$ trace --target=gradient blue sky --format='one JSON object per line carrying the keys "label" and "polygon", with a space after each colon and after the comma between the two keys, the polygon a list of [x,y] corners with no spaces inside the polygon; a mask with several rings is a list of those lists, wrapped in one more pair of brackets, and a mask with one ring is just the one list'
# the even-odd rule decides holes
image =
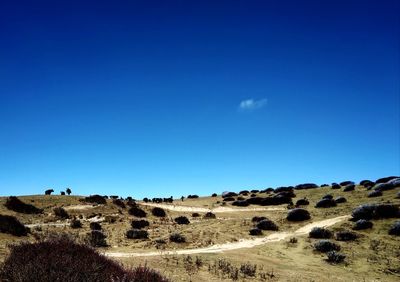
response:
{"label": "gradient blue sky", "polygon": [[207,195],[213,192],[298,184],[306,182],[329,183],[333,181],[371,179],[400,173],[400,38],[400,1],[394,1],[67,1],[16,1],[1,1],[0,8],[0,195],[38,194],[49,187],[59,190],[69,187],[77,194],[116,194],[141,198],[145,196],[177,196],[191,194]]}

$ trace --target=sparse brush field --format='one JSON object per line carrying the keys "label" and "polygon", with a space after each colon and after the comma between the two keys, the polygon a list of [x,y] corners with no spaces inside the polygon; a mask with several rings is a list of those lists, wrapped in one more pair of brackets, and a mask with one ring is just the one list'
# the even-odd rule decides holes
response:
{"label": "sparse brush field", "polygon": [[[171,281],[400,281],[400,236],[389,235],[389,231],[399,219],[398,209],[400,200],[397,196],[400,188],[382,190],[382,196],[367,197],[372,190],[358,184],[354,188],[343,185],[338,190],[330,186],[292,191],[291,202],[275,205],[251,205],[235,206],[232,201],[224,201],[221,195],[188,199],[177,199],[172,203],[146,203],[138,201],[107,199],[106,204],[97,204],[83,201],[84,197],[43,195],[17,197],[19,200],[36,208],[22,206],[14,198],[12,203],[7,197],[0,198],[0,214],[13,216],[30,229],[28,236],[16,236],[8,233],[5,226],[0,234],[0,257],[3,262],[9,254],[9,245],[27,241],[36,242],[57,234],[68,234],[77,242],[91,245],[104,254],[128,267],[147,266],[156,270]],[[372,218],[367,218],[367,222],[357,222],[361,228],[352,229],[356,223],[350,220],[353,210],[363,204],[375,204],[379,206],[372,211]],[[310,204],[297,207],[307,210],[311,218],[307,220],[289,221],[287,215],[297,201],[306,198]],[[273,197],[273,192],[250,192],[233,196],[234,200],[242,201],[253,197]],[[327,231],[315,229],[311,239],[308,234],[312,227],[325,227]],[[329,205],[318,209],[314,206],[325,197],[326,201],[317,205]],[[320,240],[329,240],[334,246],[331,253],[325,252],[333,246]],[[204,217],[208,210],[214,214],[215,218]],[[22,213],[21,210],[35,211],[31,213]],[[341,200],[335,201],[339,197],[345,197],[346,201]],[[19,206],[14,209],[11,204]],[[336,218],[331,222],[325,221]]]}

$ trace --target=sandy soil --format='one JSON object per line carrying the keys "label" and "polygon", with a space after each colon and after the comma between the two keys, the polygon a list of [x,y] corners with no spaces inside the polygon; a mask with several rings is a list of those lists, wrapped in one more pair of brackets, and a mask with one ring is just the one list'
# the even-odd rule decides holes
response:
{"label": "sandy soil", "polygon": [[282,207],[278,207],[256,208],[239,208],[223,207],[219,207],[212,209],[197,207],[184,206],[176,205],[171,204],[171,205],[166,204],[146,203],[139,203],[142,205],[150,206],[155,207],[159,207],[168,210],[172,211],[185,212],[203,212],[224,213],[234,212],[247,211],[271,211],[286,210],[286,209]]}
{"label": "sandy soil", "polygon": [[68,211],[69,210],[85,210],[94,208],[97,206],[91,205],[70,205],[72,206],[67,206],[63,208]]}
{"label": "sandy soil", "polygon": [[277,232],[261,238],[241,240],[237,242],[231,242],[223,244],[218,244],[211,246],[203,248],[189,249],[183,249],[171,251],[163,251],[140,253],[111,252],[105,252],[106,256],[123,258],[124,257],[140,257],[147,256],[170,255],[184,255],[206,253],[218,253],[226,251],[235,250],[245,248],[250,248],[268,243],[280,241],[285,239],[289,237],[305,235],[309,233],[313,227],[327,227],[335,224],[349,218],[351,216],[340,216],[333,218],[324,220],[311,223],[299,229],[294,232]]}

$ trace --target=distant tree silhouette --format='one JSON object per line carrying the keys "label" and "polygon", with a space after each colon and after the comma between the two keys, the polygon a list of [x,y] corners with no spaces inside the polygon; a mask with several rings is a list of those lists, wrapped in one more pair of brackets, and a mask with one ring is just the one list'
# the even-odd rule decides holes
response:
{"label": "distant tree silhouette", "polygon": [[51,195],[52,191],[53,192],[55,191],[53,189],[49,189],[45,191],[45,195]]}
{"label": "distant tree silhouette", "polygon": [[69,196],[72,192],[70,188],[67,188],[66,191],[66,192]]}

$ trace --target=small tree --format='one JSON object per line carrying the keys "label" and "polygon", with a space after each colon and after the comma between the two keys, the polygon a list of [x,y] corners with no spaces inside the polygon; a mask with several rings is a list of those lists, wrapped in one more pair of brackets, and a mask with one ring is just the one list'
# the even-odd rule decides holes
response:
{"label": "small tree", "polygon": [[66,192],[69,196],[72,192],[70,188],[67,188],[66,191]]}

